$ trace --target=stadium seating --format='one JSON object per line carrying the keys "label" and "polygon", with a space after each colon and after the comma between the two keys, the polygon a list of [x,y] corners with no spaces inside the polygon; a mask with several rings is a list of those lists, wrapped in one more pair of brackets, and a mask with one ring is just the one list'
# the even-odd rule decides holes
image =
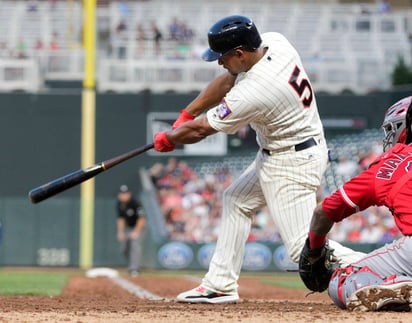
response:
{"label": "stadium seating", "polygon": [[[359,163],[359,155],[368,153],[374,147],[380,148],[383,134],[381,129],[367,129],[360,133],[356,134],[335,136],[337,137],[328,140],[328,147],[331,153],[331,161],[323,177],[323,181],[326,191],[333,192],[340,186],[350,178],[340,175],[335,172],[342,157]],[[223,168],[227,168],[236,178],[254,160],[256,152],[254,152],[249,155],[240,157],[238,156],[225,157],[217,162],[206,162],[192,166],[196,173],[203,174],[212,174]]]}
{"label": "stadium seating", "polygon": [[[283,33],[298,50],[309,74],[315,90],[337,93],[347,90],[359,93],[388,89],[391,85],[390,75],[399,57],[403,57],[407,65],[412,63],[411,45],[410,41],[412,9],[394,10],[389,13],[379,13],[375,3],[359,3],[341,4],[336,1],[295,1],[282,2],[267,0],[252,2],[244,0],[225,2],[214,0],[203,2],[184,0],[149,0],[145,1],[108,1],[97,9],[97,75],[98,91],[130,92],[150,89],[156,92],[168,91],[187,92],[202,89],[209,79],[222,71],[217,65],[203,62],[198,58],[199,54],[206,46],[205,37],[208,27],[220,17],[231,14],[243,14],[253,17],[261,32],[276,31]],[[83,25],[81,1],[57,1],[55,6],[51,7],[49,1],[37,1],[35,9],[27,7],[29,2],[5,0],[0,2],[0,57],[6,59],[0,66],[0,91],[11,89],[33,91],[38,90],[47,79],[60,80],[82,80],[84,55],[81,45]],[[169,40],[169,26],[174,19],[182,20],[193,33],[193,38],[182,40]],[[22,80],[14,81],[12,77],[6,78],[7,65],[13,66],[12,60],[23,60],[32,62],[23,65],[17,70],[12,69]],[[159,49],[151,38],[151,23],[156,25],[164,36]],[[122,21],[126,26],[126,30],[122,32],[121,39],[116,39],[116,28]],[[139,40],[138,24],[149,39]],[[42,41],[45,47],[42,51],[34,49],[38,39]],[[56,40],[57,49],[51,50],[49,44]],[[19,57],[19,46],[24,48],[24,57]],[[120,49],[123,56],[119,58],[115,55]]]}
{"label": "stadium seating", "polygon": [[[172,162],[169,166],[156,164],[153,168],[153,181],[147,181],[150,185],[154,184],[157,188],[159,201],[171,239],[194,242],[207,242],[214,241],[218,227],[221,208],[220,201],[224,188],[240,175],[240,173],[248,167],[255,157],[256,152],[246,155],[221,158],[215,162],[211,161],[196,163],[186,164],[190,171],[179,169],[179,162]],[[328,141],[328,145],[332,153],[332,159],[324,175],[321,187],[318,193],[318,201],[332,193],[352,176],[338,172],[342,160],[348,159],[356,168],[353,177],[374,158],[381,150],[382,131],[378,129],[368,129],[360,133],[348,135],[339,135]],[[380,207],[372,206],[343,221],[334,227],[329,237],[341,242],[357,242],[384,243],[392,240],[400,235],[390,212],[386,207]],[[253,221],[255,221],[252,236],[258,240],[278,242],[280,237],[276,233],[276,226],[270,225],[271,219],[267,210],[263,209]],[[187,200],[192,194],[197,196],[197,203],[184,204],[183,200]],[[378,236],[369,234],[371,227],[380,232]],[[201,213],[195,208],[200,205],[208,210]],[[368,160],[364,166],[360,159],[361,156],[366,156]],[[198,174],[194,176],[188,176],[188,174]],[[207,204],[201,204],[207,199]],[[206,180],[209,185],[205,185]]]}

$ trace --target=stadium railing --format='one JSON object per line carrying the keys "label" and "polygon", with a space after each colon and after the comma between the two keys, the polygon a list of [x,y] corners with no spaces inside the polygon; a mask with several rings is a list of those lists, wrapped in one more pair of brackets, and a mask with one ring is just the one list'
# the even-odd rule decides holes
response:
{"label": "stadium railing", "polygon": [[[102,91],[133,92],[149,89],[153,91],[174,91],[181,92],[201,90],[207,82],[223,69],[215,64],[208,64],[193,58],[194,46],[207,46],[203,43],[199,43],[211,22],[227,13],[228,9],[244,14],[256,15],[256,22],[262,32],[275,30],[283,33],[299,51],[315,90],[334,93],[349,90],[361,94],[376,90],[387,90],[391,85],[391,73],[400,56],[408,64],[412,64],[412,48],[408,38],[412,31],[412,10],[405,10],[382,14],[377,12],[375,5],[358,4],[346,5],[331,3],[315,3],[307,4],[300,2],[282,3],[263,1],[260,5],[234,1],[230,6],[204,3],[195,6],[189,1],[176,1],[172,8],[167,1],[158,0],[146,2],[129,2],[127,37],[121,46],[125,46],[127,56],[122,59],[116,59],[105,51],[97,51],[96,64],[98,90]],[[26,40],[28,48],[40,36],[46,43],[56,34],[61,46],[59,50],[45,54],[37,61],[39,73],[20,73],[21,83],[9,82],[7,78],[0,79],[0,90],[20,90],[33,91],[38,90],[45,79],[62,80],[81,80],[83,76],[83,54],[81,48],[73,49],[67,44],[71,42],[80,42],[81,6],[75,1],[71,6],[62,1],[54,11],[48,10],[47,3],[39,2],[39,10],[35,13],[27,12],[25,1],[5,1],[0,3],[0,42],[14,50],[19,40]],[[160,56],[151,40],[144,43],[145,55],[137,57],[137,23],[144,23],[147,29],[153,18],[165,37],[162,43]],[[168,25],[174,17],[184,20],[195,32],[193,43],[187,44],[183,52],[179,52],[179,45],[168,40]],[[113,33],[122,16],[118,9],[118,3],[114,1],[109,7],[97,9],[98,21],[105,22],[108,33]],[[3,69],[11,70],[22,61],[9,56],[2,59]],[[17,23],[23,19],[24,24]]]}

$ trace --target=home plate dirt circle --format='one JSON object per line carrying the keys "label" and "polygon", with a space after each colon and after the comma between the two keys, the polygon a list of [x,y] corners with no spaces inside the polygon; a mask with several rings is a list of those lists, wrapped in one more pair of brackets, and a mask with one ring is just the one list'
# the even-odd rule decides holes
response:
{"label": "home plate dirt circle", "polygon": [[161,322],[260,322],[351,322],[390,322],[405,323],[411,321],[411,313],[403,312],[380,312],[368,313],[350,312],[338,309],[325,293],[308,294],[306,290],[284,288],[262,284],[259,277],[245,277],[240,279],[239,295],[241,299],[239,303],[217,305],[176,303],[174,299],[178,293],[197,286],[193,279],[182,277],[145,275],[144,273],[136,278],[98,276],[94,277],[80,276],[71,276],[62,294],[54,297],[41,296],[1,296],[0,322],[74,322],[78,323],[111,322],[115,323],[132,322],[154,323]]}

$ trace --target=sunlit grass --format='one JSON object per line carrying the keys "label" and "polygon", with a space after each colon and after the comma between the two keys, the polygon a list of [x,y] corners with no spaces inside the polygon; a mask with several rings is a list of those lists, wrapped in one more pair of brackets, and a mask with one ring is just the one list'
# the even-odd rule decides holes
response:
{"label": "sunlit grass", "polygon": [[[0,270],[0,295],[31,295],[56,296],[61,294],[70,276],[75,275],[84,275],[84,271],[79,269],[57,270],[54,269],[48,270],[44,268],[38,269],[22,268],[20,269],[6,269]],[[302,289],[306,289],[297,272],[242,272],[240,278],[254,278],[258,279],[260,283],[282,287]],[[141,277],[180,277],[184,278],[191,277],[196,277],[200,279],[206,274],[207,270],[201,271],[185,271],[155,270],[148,269],[141,272]]]}
{"label": "sunlit grass", "polygon": [[0,271],[0,295],[38,295],[53,296],[60,295],[66,284],[69,275],[66,273],[44,272],[37,272],[23,271],[25,272]]}

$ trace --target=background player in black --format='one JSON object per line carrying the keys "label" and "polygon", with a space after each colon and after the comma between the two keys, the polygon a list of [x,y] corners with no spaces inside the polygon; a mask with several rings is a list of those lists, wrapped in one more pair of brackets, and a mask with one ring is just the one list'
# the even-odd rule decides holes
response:
{"label": "background player in black", "polygon": [[128,261],[128,269],[131,276],[137,276],[140,268],[141,246],[142,234],[146,221],[144,215],[143,209],[139,202],[134,198],[132,193],[126,185],[121,185],[117,198],[117,235],[118,241],[122,243],[123,252]]}

